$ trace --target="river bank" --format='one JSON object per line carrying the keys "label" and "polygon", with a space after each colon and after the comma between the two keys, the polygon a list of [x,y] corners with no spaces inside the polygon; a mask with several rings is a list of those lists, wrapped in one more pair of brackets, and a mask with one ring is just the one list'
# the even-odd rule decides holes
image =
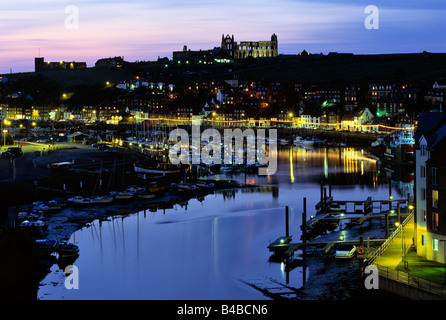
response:
{"label": "river bank", "polygon": [[[47,214],[46,218],[49,225],[47,237],[62,241],[69,239],[74,232],[85,227],[90,227],[92,221],[104,221],[117,218],[120,222],[120,217],[134,216],[133,213],[153,210],[153,215],[159,217],[164,215],[163,208],[167,209],[172,206],[185,206],[188,200],[184,195],[172,192],[167,192],[159,197],[143,201],[137,200],[98,207],[84,208],[67,207],[58,213]],[[352,299],[354,290],[361,287],[357,275],[359,268],[356,268],[357,259],[354,263],[337,266],[331,265],[336,262],[324,256],[308,257],[308,272],[307,285],[304,289],[305,293],[298,287],[292,287],[300,293],[286,298],[307,300],[334,299]],[[74,194],[84,192],[88,194],[98,186],[99,174],[98,170],[89,170],[92,172],[77,172],[53,174],[45,178],[39,179],[39,189],[35,188],[33,181],[21,182],[23,198],[36,199],[50,199],[55,196]],[[297,162],[302,169],[295,167],[295,171],[291,176],[287,173],[279,171],[275,179],[286,179],[289,183],[295,181],[305,181],[312,171],[313,166],[319,166],[314,161],[323,159],[318,151],[307,151],[305,157]],[[138,183],[138,178],[130,174],[118,175],[116,181],[116,188],[124,181],[124,185]],[[327,157],[327,165],[342,168],[341,162],[345,160],[340,150],[335,150],[335,158]],[[283,171],[287,170],[290,163],[287,157],[291,154],[284,149],[279,157]],[[242,185],[222,185],[221,177],[216,177],[217,188],[221,190],[245,187]],[[111,177],[108,173],[102,172],[102,187],[108,186]],[[212,205],[213,197],[202,201],[207,210]],[[296,196],[287,196],[284,200],[287,205],[294,202]],[[251,216],[247,208],[240,210],[240,216]],[[224,210],[219,214],[222,218],[230,215],[230,211]],[[273,194],[273,202],[269,197],[266,206],[268,207],[277,201]],[[184,218],[192,225],[197,221],[208,221],[205,219],[189,220],[189,218]],[[236,200],[236,205],[242,205],[244,201]],[[219,201],[219,205],[223,210],[224,201]],[[256,225],[255,221],[249,220],[249,225]],[[314,152],[313,161],[307,159]],[[319,194],[319,187],[316,185],[315,193]],[[48,272],[49,266],[46,266],[43,275]],[[354,168],[347,168],[349,175]],[[268,279],[261,279],[262,283],[267,283]],[[174,226],[175,224],[170,223],[163,226]],[[289,188],[284,184],[284,192]],[[130,171],[123,168],[122,173]],[[286,288],[286,283],[282,282],[283,288]],[[79,181],[83,182],[81,189]],[[329,173],[328,166],[325,172]],[[365,166],[365,171],[370,167]],[[63,186],[65,180],[65,191]],[[213,241],[217,238],[212,237]]]}

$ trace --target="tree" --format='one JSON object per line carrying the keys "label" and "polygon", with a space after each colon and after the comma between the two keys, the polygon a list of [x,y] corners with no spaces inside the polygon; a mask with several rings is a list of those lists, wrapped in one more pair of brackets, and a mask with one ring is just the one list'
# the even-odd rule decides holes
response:
{"label": "tree", "polygon": [[2,135],[2,137],[1,144],[6,146],[7,145],[12,145],[14,144],[14,140],[11,134],[10,133],[6,133],[6,136]]}

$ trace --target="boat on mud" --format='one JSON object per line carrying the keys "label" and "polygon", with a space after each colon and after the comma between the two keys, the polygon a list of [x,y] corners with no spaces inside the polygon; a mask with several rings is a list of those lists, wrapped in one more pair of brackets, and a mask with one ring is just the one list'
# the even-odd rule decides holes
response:
{"label": "boat on mud", "polygon": [[60,242],[62,243],[58,243],[55,249],[55,250],[59,255],[59,257],[63,258],[67,258],[71,257],[76,256],[79,254],[79,247],[76,245],[72,243],[66,242]]}
{"label": "boat on mud", "polygon": [[133,193],[125,190],[123,191],[111,191],[109,194],[117,200],[127,200],[133,198]]}
{"label": "boat on mud", "polygon": [[33,221],[31,220],[25,220],[19,225],[19,229],[27,232],[34,235],[40,235],[46,232],[48,228],[47,224],[40,220]]}
{"label": "boat on mud", "polygon": [[54,252],[57,246],[57,241],[53,239],[37,239],[36,242],[39,252],[39,254],[44,255],[48,255]]}
{"label": "boat on mud", "polygon": [[207,189],[211,189],[216,185],[213,183],[208,183],[204,181],[200,181],[194,184],[199,188]]}
{"label": "boat on mud", "polygon": [[155,197],[155,195],[149,191],[147,190],[143,190],[145,191],[139,191],[135,193],[136,197],[140,199],[150,199]]}
{"label": "boat on mud", "polygon": [[79,196],[75,196],[75,197],[70,198],[66,201],[69,203],[73,205],[79,205],[83,206],[87,205],[91,205],[95,204],[94,202],[91,198]]}
{"label": "boat on mud", "polygon": [[138,163],[134,163],[134,171],[137,173],[146,174],[161,175],[163,176],[171,174],[175,174],[180,173],[180,169],[176,165],[168,163],[159,163],[156,165],[144,166]]}
{"label": "boat on mud", "polygon": [[104,195],[102,196],[93,196],[90,198],[93,202],[95,204],[106,204],[110,203],[114,201],[114,198],[112,196],[108,195]]}

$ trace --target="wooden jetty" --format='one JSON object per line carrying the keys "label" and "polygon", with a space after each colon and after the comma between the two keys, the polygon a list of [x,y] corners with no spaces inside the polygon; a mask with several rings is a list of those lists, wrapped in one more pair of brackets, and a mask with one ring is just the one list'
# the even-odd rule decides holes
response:
{"label": "wooden jetty", "polygon": [[[278,238],[267,246],[269,251],[274,253],[269,260],[278,261],[293,261],[294,253],[298,250],[305,249],[310,246],[322,249],[322,254],[328,254],[330,250],[340,243],[354,244],[360,248],[357,255],[362,257],[366,257],[371,254],[373,250],[370,250],[370,242],[377,245],[385,242],[389,233],[389,217],[396,217],[399,223],[404,216],[408,216],[413,208],[410,201],[410,194],[407,199],[392,200],[374,200],[370,197],[363,201],[356,201],[344,200],[335,202],[346,207],[340,210],[325,212],[321,212],[321,210],[326,210],[333,201],[333,197],[325,197],[316,205],[316,209],[320,210],[314,217],[312,216],[307,222],[306,215],[306,198],[304,198],[304,210],[302,214],[302,243],[293,243],[292,238],[289,234],[288,213],[288,207],[286,207],[286,235]],[[364,248],[364,243],[363,239],[346,241],[342,240],[329,240],[321,242],[307,242],[307,239],[314,238],[328,229],[338,225],[340,220],[346,219],[351,221],[347,226],[361,225],[365,222],[375,218],[385,219],[385,223],[386,234],[384,239],[367,239],[367,248]],[[348,203],[353,203],[355,209],[353,213],[345,210]],[[374,212],[374,203],[379,203],[380,212]],[[382,211],[383,204],[389,205],[387,210]],[[392,203],[397,203],[396,211],[392,207]],[[407,203],[407,207],[402,209],[401,204]],[[356,210],[357,206],[361,206],[363,210]]]}
{"label": "wooden jetty", "polygon": [[[293,256],[296,251],[301,250],[307,247],[311,247],[322,248],[321,252],[324,254],[328,254],[337,244],[343,243],[352,244],[359,247],[364,247],[364,243],[367,242],[367,248],[371,249],[370,248],[371,243],[377,246],[385,242],[387,239],[368,239],[365,241],[360,239],[347,241],[339,240],[315,242],[297,243],[292,243],[290,238],[280,237],[277,239],[268,246],[269,251],[274,253],[271,260],[278,261],[284,261],[288,259],[292,259]],[[362,256],[367,255],[373,253],[369,250],[364,250],[364,252],[358,252]],[[284,244],[284,239],[290,240]]]}

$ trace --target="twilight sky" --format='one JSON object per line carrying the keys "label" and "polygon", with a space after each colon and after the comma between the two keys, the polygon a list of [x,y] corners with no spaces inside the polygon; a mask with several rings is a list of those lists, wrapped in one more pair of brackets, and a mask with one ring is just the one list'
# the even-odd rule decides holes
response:
{"label": "twilight sky", "polygon": [[[434,52],[446,52],[446,0],[375,0],[371,1],[357,0],[214,0],[165,0],[161,1],[143,0],[0,0],[0,73],[34,71],[34,57],[43,56],[46,61],[84,61],[90,68],[99,58],[123,55],[126,61],[147,60],[156,60],[158,56],[172,58],[172,51],[182,50],[184,44],[191,50],[210,49],[220,45],[222,34],[234,34],[235,41],[249,41],[270,40],[271,34],[276,33],[279,43],[279,54],[296,54],[304,49],[313,53],[327,53],[331,51],[360,53],[397,53],[429,51]],[[364,22],[368,15],[364,10],[369,5],[375,5],[379,10],[379,29],[365,29]],[[76,10],[78,25],[73,24],[76,20]]]}

